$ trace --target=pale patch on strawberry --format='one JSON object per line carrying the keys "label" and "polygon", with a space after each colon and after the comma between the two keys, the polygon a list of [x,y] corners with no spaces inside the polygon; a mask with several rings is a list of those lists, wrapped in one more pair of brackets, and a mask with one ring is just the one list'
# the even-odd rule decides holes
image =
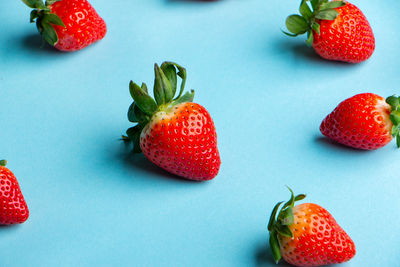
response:
{"label": "pale patch on strawberry", "polygon": [[373,114],[375,115],[374,118],[377,123],[381,123],[383,122],[385,126],[385,128],[388,132],[392,132],[391,131],[393,124],[390,118],[391,108],[391,106],[384,100],[386,99],[379,99],[377,102],[376,107],[375,105],[377,113]]}

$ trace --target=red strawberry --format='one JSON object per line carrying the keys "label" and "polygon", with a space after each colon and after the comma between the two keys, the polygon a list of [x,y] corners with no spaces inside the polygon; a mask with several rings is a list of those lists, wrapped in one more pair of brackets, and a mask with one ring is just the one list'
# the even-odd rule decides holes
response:
{"label": "red strawberry", "polygon": [[[316,52],[322,57],[329,60],[342,61],[352,63],[358,63],[366,60],[373,54],[375,47],[375,39],[372,30],[368,21],[362,12],[354,5],[348,2],[344,1],[312,0],[302,0],[300,7],[300,11],[301,15],[292,15],[287,18],[286,23],[287,29],[292,33],[286,33],[291,36],[295,36],[307,33],[308,37],[307,44],[313,47]],[[306,2],[311,1],[311,8]]]}
{"label": "red strawberry", "polygon": [[103,38],[107,31],[105,22],[97,13],[95,9],[91,6],[89,2],[85,0],[47,0],[45,4],[40,0],[22,0],[25,4],[34,9],[31,13],[30,20],[32,24],[36,19],[36,24],[39,31],[42,36],[43,40],[60,50],[69,52],[79,50]]}
{"label": "red strawberry", "polygon": [[[217,136],[213,120],[205,108],[198,104],[192,102],[194,97],[194,90],[182,95],[186,80],[186,69],[172,62],[164,62],[160,67],[155,63],[155,77],[154,92],[155,100],[149,96],[146,84],[143,83],[141,87],[130,81],[130,92],[134,101],[128,110],[128,119],[138,124],[127,130],[127,137],[122,137],[128,141],[132,141],[134,145],[134,152],[142,152],[150,161],[169,172],[188,179],[201,181],[213,179],[218,173],[221,162],[217,145]],[[183,80],[178,96],[174,98],[177,87],[177,75]]]}
{"label": "red strawberry", "polygon": [[324,135],[339,143],[358,149],[372,150],[380,148],[386,145],[392,140],[392,136],[397,138],[397,144],[400,148],[399,128],[400,122],[400,102],[399,97],[392,96],[385,99],[378,95],[370,93],[364,93],[356,95],[341,102],[321,123],[320,130]]}
{"label": "red strawberry", "polygon": [[268,230],[270,234],[270,247],[274,258],[277,264],[282,257],[287,262],[296,266],[319,266],[346,262],[355,256],[356,252],[354,243],[344,230],[340,227],[330,213],[325,209],[317,204],[307,203],[294,206],[295,202],[304,199],[305,195],[302,194],[295,197],[291,189],[291,198],[281,209],[277,217],[276,215],[280,206],[283,202],[279,202],[274,208],[268,226]]}
{"label": "red strawberry", "polygon": [[13,173],[6,167],[7,161],[1,159],[0,164],[0,225],[7,225],[21,223],[25,222],[29,216],[29,211],[26,203],[22,194],[17,180]]}

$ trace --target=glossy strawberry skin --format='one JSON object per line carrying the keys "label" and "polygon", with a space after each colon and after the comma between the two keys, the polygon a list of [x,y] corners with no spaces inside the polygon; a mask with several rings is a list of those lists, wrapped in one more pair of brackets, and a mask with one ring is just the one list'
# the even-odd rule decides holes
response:
{"label": "glossy strawberry skin", "polygon": [[279,236],[279,241],[281,248],[281,253],[286,262],[296,266],[318,266],[341,263],[348,261],[355,256],[356,252],[354,243],[344,230],[339,226],[331,214],[327,210],[316,204],[308,203],[297,205],[293,208],[294,223],[289,227],[293,234],[293,238],[283,236]]}
{"label": "glossy strawberry skin", "polygon": [[392,140],[391,129],[393,125],[390,118],[391,107],[385,101],[385,99],[378,95],[370,93],[362,93],[354,96],[340,103],[322,122],[320,128],[321,133],[331,139],[337,142],[354,148],[368,150],[374,150],[383,147]]}
{"label": "glossy strawberry skin", "polygon": [[54,25],[53,26],[58,36],[58,41],[55,46],[58,50],[69,52],[82,49],[103,38],[107,31],[106,23],[98,14],[88,1],[84,0],[62,0],[54,3],[50,6],[51,12],[60,17],[66,27]]}
{"label": "glossy strawberry skin", "polygon": [[213,179],[218,173],[221,163],[217,145],[217,136],[214,124],[212,118],[205,108],[198,104],[189,102],[176,105],[165,112],[157,112],[143,130],[140,137],[140,147],[143,153],[150,161],[169,172],[188,179],[201,181]]}
{"label": "glossy strawberry skin", "polygon": [[347,2],[345,6],[334,9],[340,13],[335,20],[316,20],[320,25],[320,34],[313,31],[314,36],[313,47],[317,54],[324,58],[329,60],[342,61],[352,63],[358,63],[367,60],[373,54],[375,47],[375,40],[373,32],[367,19],[360,9],[351,3]]}
{"label": "glossy strawberry skin", "polygon": [[0,166],[0,224],[5,225],[16,224],[25,222],[29,216],[29,211],[26,203],[22,194],[17,180],[13,173],[7,168],[3,166]]}

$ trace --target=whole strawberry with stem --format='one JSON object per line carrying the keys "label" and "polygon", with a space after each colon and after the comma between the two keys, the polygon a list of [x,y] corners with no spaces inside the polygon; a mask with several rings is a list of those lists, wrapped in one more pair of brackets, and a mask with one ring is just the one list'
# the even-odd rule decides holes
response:
{"label": "whole strawberry with stem", "polygon": [[2,159],[0,162],[0,224],[5,225],[16,224],[25,222],[29,216],[29,211],[27,205],[21,192],[20,187],[16,178],[12,172],[6,167],[7,161]]}
{"label": "whole strawberry with stem", "polygon": [[321,57],[329,60],[349,62],[350,63],[358,63],[367,60],[373,54],[375,47],[375,40],[373,32],[367,19],[359,8],[352,4],[346,1],[312,0],[302,0],[299,9],[300,15],[295,14],[290,16],[286,19],[286,26],[290,33],[285,34],[294,37],[306,33],[308,37],[306,43],[314,49]]}
{"label": "whole strawberry with stem", "polygon": [[107,31],[106,24],[87,0],[47,0],[44,4],[42,0],[22,0],[27,6],[33,9],[30,15],[30,19],[31,23],[36,22],[36,26],[44,41],[53,46],[59,50],[69,52],[82,49],[97,41],[102,39],[105,35]]}
{"label": "whole strawberry with stem", "polygon": [[[213,179],[218,174],[221,162],[217,145],[217,134],[212,118],[206,109],[197,103],[193,103],[194,91],[183,93],[186,81],[186,69],[173,62],[164,62],[160,67],[155,63],[154,99],[148,95],[147,85],[144,83],[140,86],[131,81],[129,86],[131,95],[134,100],[128,111],[128,120],[137,124],[127,130],[127,136],[123,136],[124,140],[133,142],[133,150],[137,153],[142,152],[153,163],[171,173],[188,179],[201,181]],[[178,95],[174,97],[177,90],[177,79],[178,75],[182,80]]]}
{"label": "whole strawberry with stem", "polygon": [[356,252],[355,246],[352,240],[342,228],[338,224],[331,214],[325,209],[317,204],[307,203],[295,205],[295,202],[302,200],[306,197],[303,193],[294,197],[293,191],[289,188],[291,195],[290,200],[284,204],[279,211],[279,208],[283,202],[277,203],[272,212],[268,225],[268,229],[270,236],[269,243],[274,259],[278,263],[282,258],[287,262],[296,266],[318,266],[341,263],[348,261],[355,256]]}
{"label": "whole strawberry with stem", "polygon": [[340,103],[322,122],[320,128],[321,133],[327,137],[341,144],[358,149],[373,150],[383,147],[391,141],[392,137],[396,137],[398,147],[400,147],[400,101],[399,97],[393,95],[385,99],[378,95],[371,93],[362,93],[347,99]]}

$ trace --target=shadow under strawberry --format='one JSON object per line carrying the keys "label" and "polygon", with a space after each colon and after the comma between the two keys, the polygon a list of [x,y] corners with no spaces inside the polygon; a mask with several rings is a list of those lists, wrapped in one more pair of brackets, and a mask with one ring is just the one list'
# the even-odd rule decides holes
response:
{"label": "shadow under strawberry", "polygon": [[345,62],[337,61],[329,61],[325,60],[318,55],[313,49],[305,45],[303,41],[297,42],[290,41],[284,40],[280,40],[276,45],[277,50],[281,53],[288,52],[289,52],[296,57],[298,57],[309,61],[316,62],[320,64],[335,65],[339,65],[342,67],[357,67],[357,64],[350,64]]}
{"label": "shadow under strawberry", "polygon": [[47,44],[43,44],[42,41],[42,37],[36,33],[32,33],[21,37],[20,41],[22,48],[36,52],[42,52],[58,54],[66,54],[54,48]]}
{"label": "shadow under strawberry", "polygon": [[334,148],[339,150],[348,151],[356,153],[365,153],[372,152],[369,150],[363,150],[357,149],[347,146],[343,145],[332,140],[323,136],[319,136],[315,137],[315,142],[324,146],[331,149]]}
{"label": "shadow under strawberry", "polygon": [[3,230],[8,232],[12,231],[16,231],[21,227],[23,226],[20,224],[16,224],[12,225],[0,225],[0,235]]}
{"label": "shadow under strawberry", "polygon": [[[157,178],[164,179],[168,179],[183,183],[201,184],[201,182],[192,180],[184,179],[172,174],[157,166],[152,163],[142,154],[132,154],[132,149],[130,145],[124,144],[121,140],[121,146],[122,148],[116,156],[117,159],[121,160],[124,165],[131,168],[135,171],[139,169],[148,173],[155,174]],[[132,177],[136,177],[134,171],[132,176]],[[154,177],[154,175],[151,176]]]}

